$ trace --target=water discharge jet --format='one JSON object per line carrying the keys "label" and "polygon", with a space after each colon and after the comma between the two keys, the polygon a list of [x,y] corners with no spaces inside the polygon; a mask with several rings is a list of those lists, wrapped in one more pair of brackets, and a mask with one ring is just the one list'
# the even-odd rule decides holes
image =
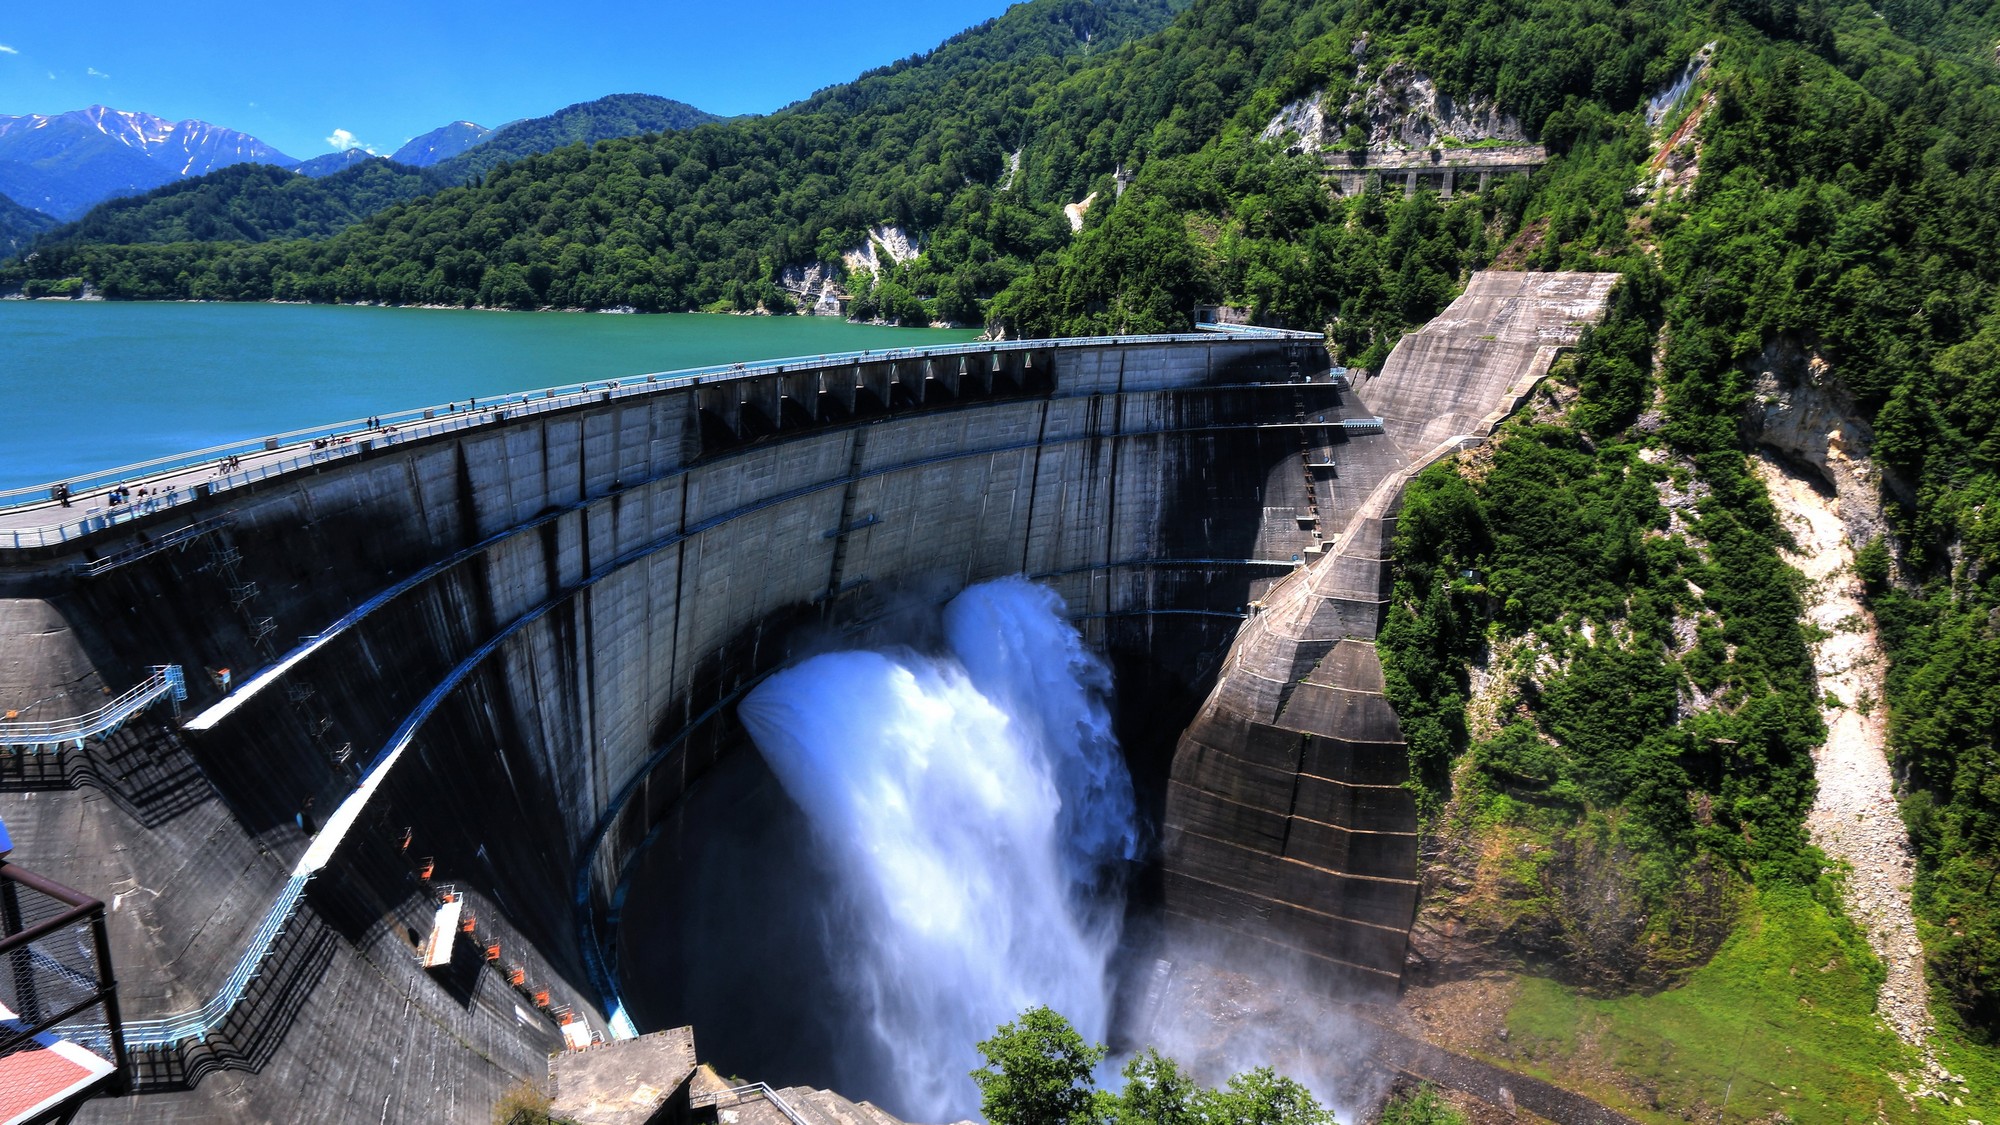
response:
{"label": "water discharge jet", "polygon": [[773,676],[742,702],[740,717],[788,795],[803,809],[821,845],[837,855],[844,922],[828,934],[862,1027],[895,1068],[883,1083],[896,1091],[895,1111],[910,1119],[943,1120],[977,1113],[977,1092],[967,1076],[978,1060],[974,1044],[1026,1007],[1045,1003],[1063,1012],[1091,1039],[1105,1038],[1110,1018],[1110,962],[1118,942],[1126,866],[1138,857],[1139,836],[1130,777],[1110,730],[1110,672],[1063,617],[1063,602],[1053,591],[1014,577],[971,587],[945,607],[943,652],[841,652],[817,656]]}

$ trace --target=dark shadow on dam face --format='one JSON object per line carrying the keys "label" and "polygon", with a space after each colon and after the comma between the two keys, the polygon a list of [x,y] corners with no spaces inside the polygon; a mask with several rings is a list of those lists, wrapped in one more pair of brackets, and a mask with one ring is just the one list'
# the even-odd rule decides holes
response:
{"label": "dark shadow on dam face", "polygon": [[836,876],[805,819],[754,748],[747,745],[728,755],[688,792],[668,826],[637,860],[619,927],[620,974],[628,1010],[643,1030],[693,1024],[702,1057],[726,1077],[839,1089],[856,1098],[880,1096],[865,1081],[881,1061],[866,1056],[867,1036],[849,1034],[836,947],[829,937],[838,924],[836,896],[829,892]]}
{"label": "dark shadow on dam face", "polygon": [[[727,1078],[834,1089],[853,1099],[869,1099],[894,1112],[893,1091],[881,1079],[898,1061],[882,1056],[844,986],[839,935],[850,931],[830,855],[746,736],[691,788],[633,868],[617,933],[618,972],[627,1009],[643,1031],[692,1024],[702,1057]],[[1113,722],[1133,777],[1148,854],[1130,879],[1127,936],[1111,974],[1120,992],[1143,987],[1158,937],[1158,838],[1167,777],[1176,739],[1205,697],[1209,684],[1138,653],[1114,653]],[[1121,996],[1113,1011],[1128,1011],[1133,1001]]]}

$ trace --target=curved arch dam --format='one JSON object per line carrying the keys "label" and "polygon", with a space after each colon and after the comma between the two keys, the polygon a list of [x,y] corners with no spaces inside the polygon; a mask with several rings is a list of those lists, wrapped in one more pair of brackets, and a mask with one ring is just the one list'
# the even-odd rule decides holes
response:
{"label": "curved arch dam", "polygon": [[[1253,939],[1345,984],[1394,989],[1416,900],[1413,810],[1401,789],[1404,755],[1371,643],[1382,608],[1387,534],[1407,475],[1490,430],[1602,308],[1610,276],[1489,273],[1372,378],[1351,385],[1315,338],[1207,336],[1037,342],[801,361],[547,397],[355,443],[345,456],[252,474],[157,513],[38,546],[6,547],[7,529],[72,514],[48,508],[0,512],[0,707],[37,720],[86,713],[169,663],[185,668],[190,697],[176,717],[164,704],[80,744],[10,747],[0,758],[0,805],[23,863],[105,900],[140,1094],[90,1106],[93,1119],[478,1119],[573,1037],[617,1038],[661,1008],[628,897],[647,856],[684,844],[706,785],[749,747],[733,704],[765,676],[811,650],[882,634],[976,582],[1021,573],[1052,586],[1117,676],[1119,733],[1160,844],[1150,891],[1171,925]],[[785,926],[783,902],[737,902]]]}

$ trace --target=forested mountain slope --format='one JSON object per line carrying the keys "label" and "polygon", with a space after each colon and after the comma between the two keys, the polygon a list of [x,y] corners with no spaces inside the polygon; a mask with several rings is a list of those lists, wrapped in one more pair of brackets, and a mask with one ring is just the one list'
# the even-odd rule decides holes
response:
{"label": "forested mountain slope", "polygon": [[260,242],[272,239],[325,237],[397,202],[413,199],[432,189],[431,181],[418,169],[371,157],[350,168],[319,178],[271,165],[240,164],[143,193],[98,204],[80,219],[50,233],[36,248],[43,253],[63,254],[69,246],[92,243],[119,244],[224,241]]}
{"label": "forested mountain slope", "polygon": [[688,129],[723,119],[683,102],[648,94],[618,94],[571,105],[546,116],[514,122],[487,133],[464,151],[430,164],[433,182],[440,186],[474,182],[498,164],[576,144],[587,146],[606,139]]}
{"label": "forested mountain slope", "polygon": [[300,176],[273,165],[238,164],[138,194],[106,201],[44,239],[36,249],[60,256],[85,243],[117,245],[186,242],[247,242],[326,237],[391,206],[478,178],[499,163],[573,144],[586,146],[602,139],[692,127],[721,119],[675,100],[648,95],[613,95],[490,131],[461,121],[411,141],[414,151],[455,146],[477,134],[480,142],[421,168],[353,150],[322,156],[294,169]]}
{"label": "forested mountain slope", "polygon": [[10,255],[25,247],[35,236],[58,225],[58,221],[51,216],[24,206],[0,194],[0,255]]}
{"label": "forested mountain slope", "polygon": [[[933,269],[964,270],[959,319],[975,319],[974,294],[990,294],[1068,236],[1060,212],[1032,209],[991,189],[1029,128],[1038,95],[1066,74],[1131,52],[1114,46],[1162,26],[1183,0],[1036,0],[919,56],[821,93],[792,111],[639,141],[622,139],[530,157],[497,170],[478,186],[444,191],[423,206],[395,209],[327,242],[147,248],[80,246],[40,256],[29,277],[87,276],[106,294],[486,304],[681,309],[724,301],[747,308],[783,300],[774,283],[783,264],[837,257],[882,222],[924,231],[949,221],[979,244],[925,255]],[[1065,161],[1031,174],[1052,191],[1072,191],[1091,175]],[[1219,95],[1212,82],[1196,82],[1183,100]],[[1175,91],[1163,85],[1151,97],[1170,106]],[[1212,108],[1197,125],[1221,120]]]}

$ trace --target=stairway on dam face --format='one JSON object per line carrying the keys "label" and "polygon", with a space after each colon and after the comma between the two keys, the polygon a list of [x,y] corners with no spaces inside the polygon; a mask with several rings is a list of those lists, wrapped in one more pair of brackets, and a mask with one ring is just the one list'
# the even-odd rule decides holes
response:
{"label": "stairway on dam face", "polygon": [[1485,437],[1527,398],[1558,352],[1601,317],[1616,274],[1481,272],[1440,316],[1400,342],[1379,374],[1356,385],[1354,395],[1384,421],[1380,435],[1355,436],[1341,450],[1339,476],[1319,502],[1332,547],[1274,586],[1238,633],[1215,686],[1174,754],[1164,829],[1165,897],[1170,927],[1186,937],[1251,941],[1278,959],[1343,988],[1393,989],[1400,983],[1408,932],[1417,906],[1417,819],[1408,781],[1407,749],[1384,691],[1375,639],[1386,609],[1395,513],[1407,481],[1429,464]]}

